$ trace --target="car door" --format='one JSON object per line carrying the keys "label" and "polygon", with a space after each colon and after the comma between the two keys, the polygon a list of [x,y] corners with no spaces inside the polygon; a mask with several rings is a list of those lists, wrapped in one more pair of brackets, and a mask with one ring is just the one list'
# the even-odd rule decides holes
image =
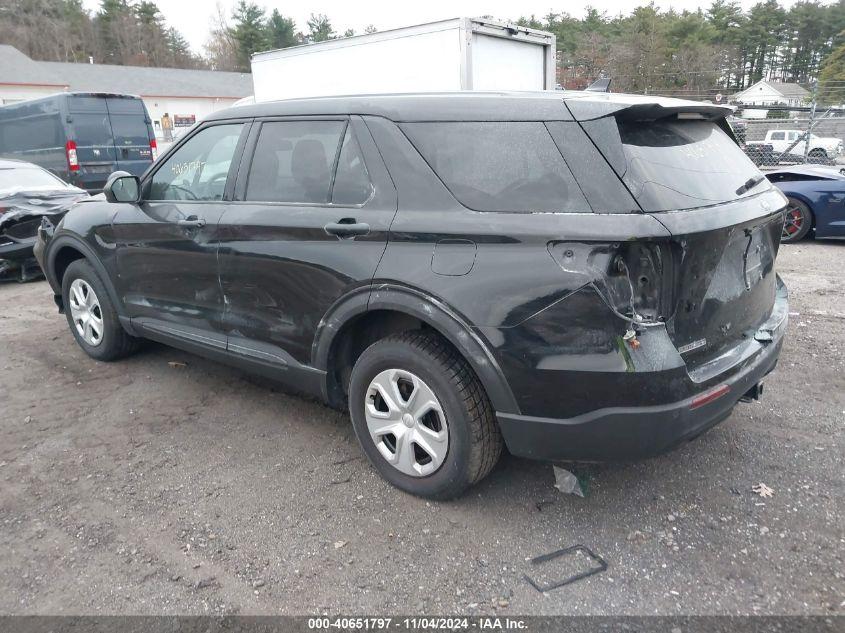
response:
{"label": "car door", "polygon": [[799,139],[799,133],[795,131],[792,131],[787,134],[787,147],[791,146],[794,143],[796,143],[794,147],[790,150],[789,154],[798,156],[803,155],[806,141],[795,142]]}
{"label": "car door", "polygon": [[335,301],[358,288],[368,288],[386,246],[389,228],[397,208],[395,190],[365,123],[358,117],[332,117],[324,118],[289,118],[255,121],[237,180],[235,200],[221,217],[219,260],[221,285],[225,303],[224,322],[230,354],[276,369],[310,364],[311,346],[319,323]]}
{"label": "car door", "polygon": [[147,333],[192,340],[225,349],[225,336],[221,331],[223,300],[219,284],[217,262],[217,240],[218,222],[234,182],[234,175],[250,123],[243,121],[220,121],[200,128],[164,158],[142,183],[140,203],[132,205],[123,205],[114,219],[120,294],[132,323]]}

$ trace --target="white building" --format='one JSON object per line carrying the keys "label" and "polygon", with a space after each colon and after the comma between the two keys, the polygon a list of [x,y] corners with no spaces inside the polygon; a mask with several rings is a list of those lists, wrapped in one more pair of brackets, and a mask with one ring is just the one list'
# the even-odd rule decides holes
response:
{"label": "white building", "polygon": [[[733,96],[732,101],[738,104],[750,106],[782,105],[798,107],[806,105],[811,96],[810,92],[798,84],[773,81],[761,80]],[[743,116],[747,118],[765,118],[768,110],[762,109],[747,109]]]}
{"label": "white building", "polygon": [[160,120],[164,113],[168,113],[176,129],[189,126],[217,110],[229,107],[242,98],[253,94],[252,76],[247,73],[94,64],[35,61],[10,45],[0,45],[0,105],[41,97],[64,91],[103,92],[139,95],[143,100],[151,117],[156,134],[160,139],[162,135]]}

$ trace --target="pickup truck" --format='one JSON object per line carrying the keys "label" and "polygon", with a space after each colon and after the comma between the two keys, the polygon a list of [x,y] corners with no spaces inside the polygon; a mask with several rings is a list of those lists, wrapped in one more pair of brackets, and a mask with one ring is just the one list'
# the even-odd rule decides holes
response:
{"label": "pickup truck", "polygon": [[[751,150],[754,146],[761,145],[771,146],[772,152],[775,156],[787,151],[790,157],[803,158],[805,151],[806,139],[795,142],[806,132],[798,130],[769,130],[766,134],[765,140],[761,142],[750,142],[745,145]],[[820,163],[827,162],[833,162],[843,154],[843,140],[836,138],[829,138],[819,137],[811,133],[809,137],[809,150],[806,155],[814,162]]]}

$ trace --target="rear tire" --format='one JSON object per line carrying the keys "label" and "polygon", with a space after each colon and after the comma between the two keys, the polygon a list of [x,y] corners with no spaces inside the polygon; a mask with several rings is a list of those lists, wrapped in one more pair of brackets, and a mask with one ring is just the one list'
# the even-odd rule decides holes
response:
{"label": "rear tire", "polygon": [[103,361],[113,361],[127,356],[136,351],[140,345],[140,340],[127,334],[120,323],[118,316],[105,285],[89,262],[80,258],[69,265],[62,279],[62,293],[65,312],[70,330],[80,347],[92,358]]}
{"label": "rear tire", "polygon": [[813,224],[813,214],[807,205],[801,201],[788,196],[788,203],[785,215],[781,239],[781,243],[794,243],[806,237],[811,229]]}
{"label": "rear tire", "polygon": [[371,463],[388,482],[410,494],[433,499],[448,499],[456,497],[486,476],[498,461],[503,443],[493,410],[482,385],[465,359],[439,335],[420,331],[411,331],[385,338],[371,345],[361,354],[352,371],[349,392],[350,415],[357,438]]}
{"label": "rear tire", "polygon": [[812,159],[811,162],[819,164],[823,164],[829,161],[830,158],[825,150],[821,148],[816,148],[808,152],[808,158]]}

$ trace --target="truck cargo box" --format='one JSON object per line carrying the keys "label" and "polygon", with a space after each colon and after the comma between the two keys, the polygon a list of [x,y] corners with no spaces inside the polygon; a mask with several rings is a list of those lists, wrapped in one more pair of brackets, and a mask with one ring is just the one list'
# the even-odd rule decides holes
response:
{"label": "truck cargo box", "polygon": [[252,58],[252,71],[256,102],[315,96],[470,90],[549,90],[555,88],[555,36],[551,33],[515,25],[468,18],[458,18],[432,23],[271,51],[256,53]]}

